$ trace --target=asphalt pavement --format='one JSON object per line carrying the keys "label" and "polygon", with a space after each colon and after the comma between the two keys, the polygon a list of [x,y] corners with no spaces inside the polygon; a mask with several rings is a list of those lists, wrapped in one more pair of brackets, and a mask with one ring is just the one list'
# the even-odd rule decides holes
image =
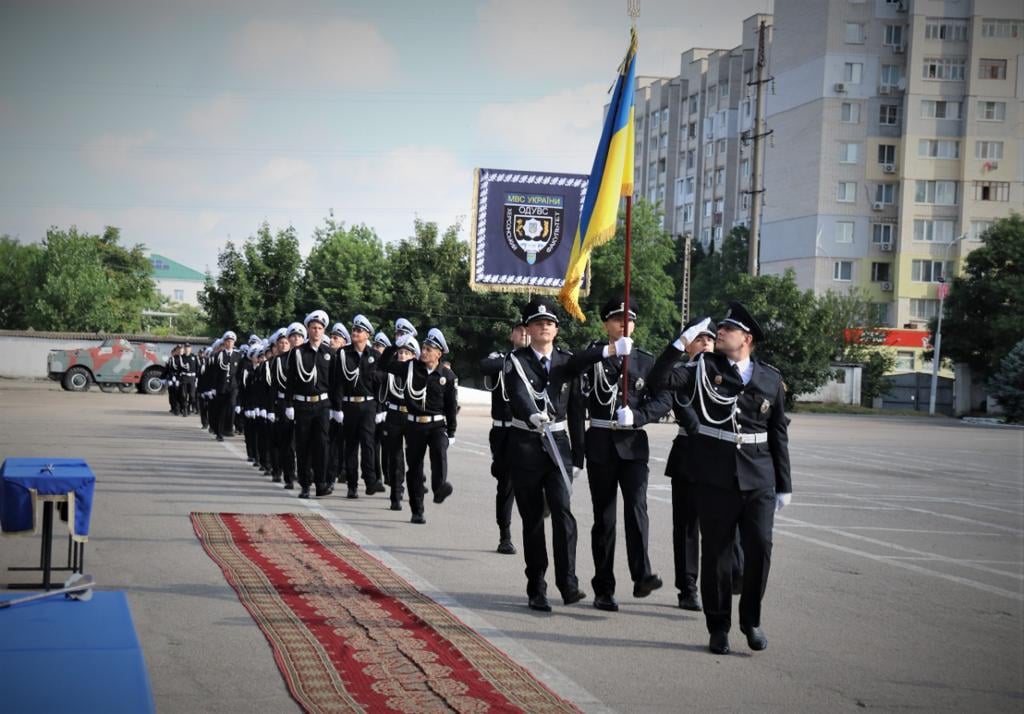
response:
{"label": "asphalt pavement", "polygon": [[[795,414],[790,430],[794,502],[777,517],[772,565],[762,622],[770,643],[766,652],[751,652],[735,629],[731,656],[711,656],[702,615],[677,609],[672,563],[670,487],[662,470],[676,428],[668,424],[650,427],[653,457],[649,493],[652,563],[667,585],[643,601],[632,597],[620,528],[617,559],[619,613],[600,612],[586,601],[562,607],[550,572],[553,614],[527,610],[522,556],[498,555],[486,408],[466,406],[448,461],[455,494],[440,506],[427,502],[425,527],[409,524],[409,511],[390,512],[386,494],[301,501],[247,464],[241,438],[217,443],[191,419],[171,416],[164,396],[62,392],[56,383],[0,380],[0,456],[82,457],[97,475],[95,506],[84,563],[101,588],[127,592],[160,712],[296,712],[264,637],[191,531],[191,511],[281,512],[314,510],[501,647],[557,691],[591,712],[927,710],[931,711],[1022,711],[1024,694],[1024,430],[968,425],[949,419]],[[591,596],[590,499],[585,478],[576,482],[573,505],[580,533],[576,564],[581,586]],[[8,566],[32,564],[38,557],[39,537],[0,537],[0,583],[25,577],[5,572]],[[516,545],[522,550],[518,516],[512,521]]]}

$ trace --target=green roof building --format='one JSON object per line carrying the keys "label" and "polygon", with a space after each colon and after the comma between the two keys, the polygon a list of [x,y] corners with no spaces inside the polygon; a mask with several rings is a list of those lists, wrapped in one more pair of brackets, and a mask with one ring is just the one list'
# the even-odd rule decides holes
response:
{"label": "green roof building", "polygon": [[151,274],[156,284],[157,290],[174,302],[189,304],[198,307],[198,292],[203,288],[206,278],[205,274],[158,254],[150,254],[150,260],[152,267]]}

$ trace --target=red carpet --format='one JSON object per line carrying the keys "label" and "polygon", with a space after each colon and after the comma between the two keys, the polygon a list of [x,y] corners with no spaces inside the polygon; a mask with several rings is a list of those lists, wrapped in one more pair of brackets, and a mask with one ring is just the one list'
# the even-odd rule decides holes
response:
{"label": "red carpet", "polygon": [[295,700],[308,712],[489,712],[493,711],[578,712],[572,704],[554,694],[521,666],[334,529],[322,517],[308,513],[275,515],[192,513],[192,524],[205,550],[218,565],[271,644],[275,659]]}

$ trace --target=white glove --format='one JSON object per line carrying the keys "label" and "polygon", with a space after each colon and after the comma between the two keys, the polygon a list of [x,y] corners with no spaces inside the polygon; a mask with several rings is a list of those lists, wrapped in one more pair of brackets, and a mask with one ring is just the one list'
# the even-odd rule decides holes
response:
{"label": "white glove", "polygon": [[616,356],[623,357],[627,356],[631,353],[633,342],[632,337],[624,336],[617,339],[615,343]]}
{"label": "white glove", "polygon": [[629,427],[633,425],[634,421],[634,416],[632,411],[628,406],[619,408],[616,411],[616,416],[617,424],[621,427]]}
{"label": "white glove", "polygon": [[705,318],[704,320],[692,326],[681,334],[674,344],[679,352],[685,351],[685,347],[689,344],[703,331],[707,330],[710,324],[710,318]]}
{"label": "white glove", "polygon": [[276,414],[272,412],[269,412],[267,416],[268,421],[273,424],[274,423],[276,423]]}
{"label": "white glove", "polygon": [[453,437],[449,437],[448,442],[448,446],[451,446],[455,444],[456,443],[456,439]]}
{"label": "white glove", "polygon": [[572,479],[574,480],[582,476],[584,472],[584,468],[580,467],[574,466],[572,470]]}
{"label": "white glove", "polygon": [[775,499],[775,512],[778,513],[786,506],[790,504],[792,497],[792,493],[777,493]]}
{"label": "white glove", "polygon": [[386,412],[378,412],[375,416],[375,424],[380,424],[384,422],[386,418]]}
{"label": "white glove", "polygon": [[294,407],[287,407],[285,410],[285,415],[288,420],[294,420],[295,416]]}
{"label": "white glove", "polygon": [[259,412],[259,416],[262,418],[266,419],[268,415],[266,410],[264,409],[260,409]]}
{"label": "white glove", "polygon": [[544,424],[551,422],[550,418],[546,412],[537,412],[529,416],[529,420],[535,429],[540,430]]}
{"label": "white glove", "polygon": [[[250,416],[250,412],[249,410],[245,410],[243,413],[243,415],[247,418],[251,418]],[[238,413],[238,409],[236,406],[236,413]]]}
{"label": "white glove", "polygon": [[339,410],[340,411],[330,410],[330,418],[334,421],[340,424],[343,420],[343,413]]}
{"label": "white glove", "polygon": [[236,405],[234,408],[234,412],[235,414],[239,414],[241,411],[241,407]]}

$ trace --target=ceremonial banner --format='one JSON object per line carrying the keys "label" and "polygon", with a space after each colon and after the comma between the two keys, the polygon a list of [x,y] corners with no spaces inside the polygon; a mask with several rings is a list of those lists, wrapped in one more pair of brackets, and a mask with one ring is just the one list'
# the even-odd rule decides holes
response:
{"label": "ceremonial banner", "polygon": [[470,243],[471,253],[470,287],[474,290],[543,293],[557,293],[562,286],[569,257],[571,239],[577,229],[588,182],[585,175],[514,171],[482,168],[475,171]]}
{"label": "ceremonial banner", "polygon": [[293,697],[306,712],[472,712],[578,713],[575,705],[559,697],[491,643],[336,530],[318,514],[275,514],[191,513],[195,534],[270,642],[275,660]]}

